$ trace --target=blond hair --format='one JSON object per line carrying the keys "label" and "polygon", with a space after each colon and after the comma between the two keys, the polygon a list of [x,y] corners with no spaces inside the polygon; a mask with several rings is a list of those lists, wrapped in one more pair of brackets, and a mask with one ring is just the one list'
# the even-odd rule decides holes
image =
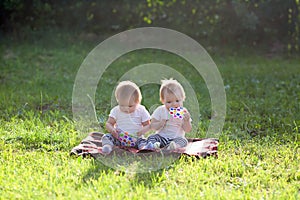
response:
{"label": "blond hair", "polygon": [[140,103],[142,99],[142,96],[139,87],[134,83],[130,81],[121,81],[117,86],[115,92],[115,97],[118,102],[119,102],[120,99],[129,99],[133,98],[134,102],[136,103]]}
{"label": "blond hair", "polygon": [[178,81],[173,79],[168,79],[170,80],[164,80],[160,81],[162,82],[160,89],[160,101],[163,102],[166,93],[169,94],[174,94],[176,96],[180,96],[184,102],[185,98],[185,92],[182,86]]}

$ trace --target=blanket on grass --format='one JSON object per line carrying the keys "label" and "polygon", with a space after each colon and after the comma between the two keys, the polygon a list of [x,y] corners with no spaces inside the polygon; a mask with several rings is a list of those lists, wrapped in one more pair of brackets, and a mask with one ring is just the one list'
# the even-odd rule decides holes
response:
{"label": "blanket on grass", "polygon": [[[131,147],[115,146],[114,145],[113,152],[117,153],[121,153],[125,151],[134,154],[138,154],[150,152],[158,152],[158,151],[168,154],[172,153],[173,154],[192,156],[198,158],[205,158],[211,156],[217,157],[218,156],[217,152],[218,148],[218,139],[212,138],[207,138],[203,139],[199,138],[188,138],[188,145],[184,148],[177,149],[170,151],[165,148],[158,150],[139,150]],[[80,156],[84,157],[91,156],[96,159],[98,155],[106,155],[102,151],[102,143],[101,139],[104,133],[96,132],[91,132],[86,138],[82,140],[80,144],[71,150],[70,155]]]}

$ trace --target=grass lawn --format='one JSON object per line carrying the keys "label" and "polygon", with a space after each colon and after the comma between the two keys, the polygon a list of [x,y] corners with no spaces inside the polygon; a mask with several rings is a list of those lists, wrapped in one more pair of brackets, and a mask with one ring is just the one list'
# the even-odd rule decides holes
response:
{"label": "grass lawn", "polygon": [[[96,160],[70,157],[69,152],[84,136],[78,132],[72,119],[72,91],[76,73],[84,59],[97,43],[81,41],[71,35],[58,35],[19,42],[2,38],[0,48],[0,190],[0,199],[81,199],[85,198],[98,199],[110,198],[115,199],[300,199],[300,134],[300,66],[299,57],[277,56],[270,58],[253,54],[211,54],[223,78],[227,99],[227,113],[224,128],[220,135],[219,158],[198,159],[183,158],[171,164],[168,168],[148,173],[127,173],[113,170]],[[100,125],[102,126],[110,109],[110,100],[112,91],[121,75],[138,64],[152,62],[162,63],[172,67],[184,75],[190,82],[197,94],[201,114],[199,123],[190,136],[197,137],[204,137],[211,117],[210,98],[204,82],[185,61],[167,53],[145,50],[125,55],[112,64],[104,74],[98,86],[95,104]],[[158,86],[152,84],[141,87],[144,98],[143,103],[149,110],[153,104],[159,104]]]}

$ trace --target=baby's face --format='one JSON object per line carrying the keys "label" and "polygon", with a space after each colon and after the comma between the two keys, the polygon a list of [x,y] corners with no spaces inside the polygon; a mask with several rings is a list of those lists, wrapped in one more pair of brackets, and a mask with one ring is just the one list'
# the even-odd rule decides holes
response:
{"label": "baby's face", "polygon": [[176,95],[172,93],[166,93],[163,100],[163,103],[168,110],[172,107],[176,108],[178,107],[182,107],[183,105],[183,99],[181,95]]}
{"label": "baby's face", "polygon": [[132,99],[128,100],[129,99],[122,99],[118,101],[119,106],[121,111],[125,113],[131,113],[135,111],[137,107],[138,103],[136,102]]}

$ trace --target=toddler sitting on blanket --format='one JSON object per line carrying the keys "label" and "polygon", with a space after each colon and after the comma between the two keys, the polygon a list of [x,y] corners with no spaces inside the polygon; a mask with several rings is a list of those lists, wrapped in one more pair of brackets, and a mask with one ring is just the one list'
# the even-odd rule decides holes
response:
{"label": "toddler sitting on blanket", "polygon": [[187,139],[185,137],[185,133],[190,132],[192,128],[190,115],[187,109],[183,107],[183,103],[185,99],[185,93],[183,88],[179,82],[175,80],[172,79],[168,80],[163,80],[161,85],[160,92],[160,100],[163,104],[156,109],[153,113],[151,117],[151,129],[157,130],[155,134],[149,136],[147,140],[145,139],[139,139],[138,149],[148,149],[161,148],[167,146],[167,150],[173,150],[177,148],[186,147],[188,143]]}
{"label": "toddler sitting on blanket", "polygon": [[144,106],[140,104],[142,97],[139,87],[134,83],[130,81],[122,81],[117,85],[115,92],[115,97],[117,101],[118,105],[113,108],[110,112],[109,117],[106,123],[106,128],[109,133],[104,135],[102,138],[102,153],[108,154],[112,151],[112,147],[115,145],[119,146],[123,145],[121,136],[124,137],[137,138],[131,146],[137,148],[143,140],[139,137],[143,135],[150,130],[150,115]]}

